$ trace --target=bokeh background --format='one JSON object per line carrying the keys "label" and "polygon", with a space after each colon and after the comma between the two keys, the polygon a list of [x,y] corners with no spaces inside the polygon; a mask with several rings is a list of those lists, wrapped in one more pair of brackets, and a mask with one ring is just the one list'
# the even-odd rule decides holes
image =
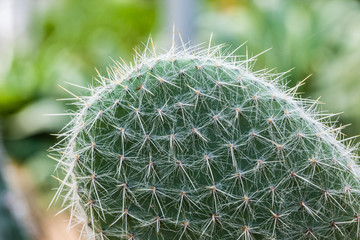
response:
{"label": "bokeh background", "polygon": [[69,119],[63,116],[48,116],[53,113],[61,113],[71,110],[69,102],[55,100],[71,97],[57,85],[63,86],[75,93],[82,93],[67,82],[85,86],[93,84],[97,69],[101,74],[106,74],[106,67],[120,57],[130,62],[134,54],[133,48],[142,45],[151,34],[159,48],[167,48],[171,42],[173,23],[186,41],[196,44],[207,43],[212,32],[214,44],[226,43],[226,49],[230,51],[246,41],[246,45],[235,53],[244,56],[247,47],[250,56],[256,55],[267,49],[271,50],[259,56],[254,71],[265,67],[276,72],[283,72],[294,68],[284,81],[290,86],[313,74],[300,89],[305,98],[316,99],[320,96],[328,113],[344,112],[339,119],[339,125],[352,124],[343,131],[349,136],[360,135],[360,0],[160,0],[0,0],[0,230],[0,240],[33,240],[78,239],[77,230],[66,232],[68,215],[66,211],[56,215],[61,208],[60,202],[48,207],[59,183],[52,176],[56,162],[47,156],[48,150],[56,141],[55,135]]}

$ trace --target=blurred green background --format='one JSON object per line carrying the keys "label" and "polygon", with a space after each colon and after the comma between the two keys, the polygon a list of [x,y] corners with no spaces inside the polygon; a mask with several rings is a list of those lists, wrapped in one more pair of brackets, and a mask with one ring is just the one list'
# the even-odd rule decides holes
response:
{"label": "blurred green background", "polygon": [[[16,205],[9,208],[12,212],[25,211],[21,216],[14,216],[26,233],[28,239],[76,239],[76,233],[65,234],[67,212],[61,217],[53,218],[60,205],[46,210],[58,184],[51,176],[56,162],[47,157],[47,150],[57,139],[49,133],[57,133],[69,119],[61,116],[46,116],[52,113],[62,113],[72,108],[69,102],[55,100],[71,97],[57,85],[61,85],[78,94],[83,93],[65,82],[86,86],[94,83],[94,78],[97,74],[95,68],[106,75],[106,67],[121,57],[126,61],[131,61],[134,47],[141,47],[151,33],[160,49],[170,46],[172,26],[174,22],[178,31],[183,34],[183,38],[195,44],[207,42],[212,32],[214,44],[226,43],[229,52],[245,42],[251,57],[267,49],[271,50],[259,56],[254,71],[265,67],[281,73],[294,67],[284,80],[290,87],[312,74],[300,91],[305,92],[302,97],[315,99],[322,95],[321,100],[326,103],[323,107],[330,113],[342,112],[339,124],[353,123],[343,131],[350,136],[360,134],[360,1],[352,0],[217,0],[79,0],[0,0],[0,100],[0,129],[6,154],[0,160],[8,167],[2,167],[8,191],[20,199],[20,207]],[[247,50],[244,46],[235,54],[244,55]],[[0,218],[5,215],[0,210]]]}

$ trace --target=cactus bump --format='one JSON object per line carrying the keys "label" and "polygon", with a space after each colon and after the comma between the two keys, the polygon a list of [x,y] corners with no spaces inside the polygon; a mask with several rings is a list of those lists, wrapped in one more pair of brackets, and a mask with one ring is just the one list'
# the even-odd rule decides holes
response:
{"label": "cactus bump", "polygon": [[252,71],[256,57],[238,56],[226,51],[222,45],[205,47],[184,45],[177,47],[173,44],[169,51],[161,53],[157,50],[150,38],[142,52],[136,50],[134,62],[130,64],[120,61],[109,68],[107,76],[97,76],[97,86],[84,87],[87,93],[83,96],[78,96],[68,90],[78,110],[68,113],[72,118],[59,135],[62,139],[51,150],[51,157],[58,161],[57,169],[60,185],[54,200],[62,198],[66,208],[71,210],[70,224],[77,227],[85,239],[103,240],[130,239],[150,240],[155,239],[225,239],[234,240],[277,239],[360,239],[360,185],[355,144],[345,137],[330,116],[319,109],[318,101],[301,98],[296,91],[303,81],[291,89],[282,83],[287,73],[273,73],[267,70]]}

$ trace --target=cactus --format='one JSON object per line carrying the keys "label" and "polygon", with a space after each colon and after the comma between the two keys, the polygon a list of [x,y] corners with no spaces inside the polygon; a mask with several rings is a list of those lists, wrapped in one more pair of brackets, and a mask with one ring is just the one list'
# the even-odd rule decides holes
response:
{"label": "cactus", "polygon": [[265,70],[253,72],[252,68],[255,58],[242,58],[223,51],[223,46],[193,47],[185,45],[178,48],[173,45],[168,52],[159,55],[150,38],[142,54],[137,51],[134,64],[127,65],[123,62],[116,62],[108,71],[108,77],[98,76],[99,86],[86,88],[90,96],[78,96],[65,89],[74,97],[78,110],[70,113],[72,119],[59,136],[64,137],[53,149],[52,157],[58,161],[58,168],[65,174],[54,200],[63,195],[67,208],[71,209],[71,220],[74,225],[81,225],[81,233],[88,239],[273,239],[360,239],[360,185],[355,153],[355,145],[351,146],[341,133],[341,127],[336,127],[330,115],[320,112],[317,101],[302,98],[295,92],[302,82],[290,90],[282,83],[285,73],[275,74]]}

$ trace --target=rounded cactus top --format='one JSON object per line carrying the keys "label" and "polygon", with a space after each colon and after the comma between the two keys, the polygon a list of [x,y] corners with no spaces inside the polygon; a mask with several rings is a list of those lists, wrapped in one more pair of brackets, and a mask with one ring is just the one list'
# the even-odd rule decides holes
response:
{"label": "rounded cactus top", "polygon": [[119,62],[110,68],[108,77],[99,76],[99,86],[89,88],[89,96],[77,96],[71,93],[77,99],[78,110],[70,114],[73,118],[61,135],[64,139],[53,148],[64,176],[55,199],[63,194],[71,212],[74,225],[82,224],[81,232],[88,239],[301,239],[355,239],[360,237],[360,182],[352,148],[342,143],[346,140],[327,115],[317,110],[317,102],[300,98],[296,93],[298,85],[290,90],[280,82],[284,74],[272,74],[266,70],[253,72],[251,68],[254,58],[245,58],[221,53],[222,46],[205,48],[193,47],[171,48],[169,52],[159,55],[156,51],[150,39],[143,54],[136,53],[135,62],[129,65]]}

